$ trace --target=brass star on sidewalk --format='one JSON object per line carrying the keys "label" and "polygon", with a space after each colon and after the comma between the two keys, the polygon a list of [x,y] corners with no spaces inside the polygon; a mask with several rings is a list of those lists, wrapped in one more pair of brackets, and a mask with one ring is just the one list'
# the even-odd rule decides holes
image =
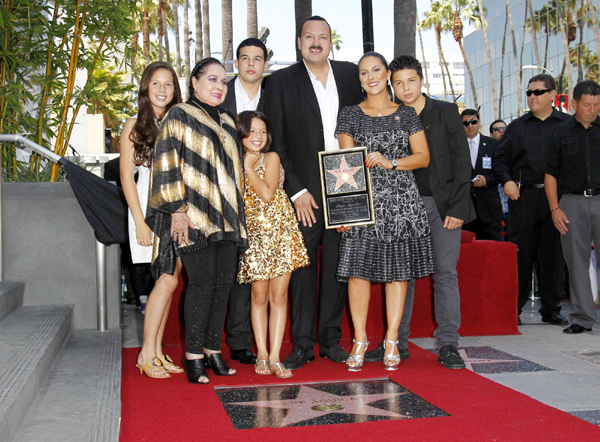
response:
{"label": "brass star on sidewalk", "polygon": [[394,399],[399,396],[407,394],[406,392],[398,393],[370,394],[346,396],[341,396],[325,392],[311,387],[301,386],[296,399],[290,400],[257,401],[245,402],[232,402],[227,405],[249,406],[282,409],[288,409],[287,413],[280,427],[289,426],[301,422],[334,413],[361,415],[382,416],[398,419],[408,418],[408,416],[374,407],[367,404],[386,399]]}
{"label": "brass star on sidewalk", "polygon": [[344,156],[342,156],[341,164],[339,169],[335,169],[327,170],[327,172],[337,177],[337,179],[334,191],[339,189],[342,185],[346,183],[355,188],[358,189],[358,186],[354,178],[355,173],[362,169],[362,167],[349,167]]}

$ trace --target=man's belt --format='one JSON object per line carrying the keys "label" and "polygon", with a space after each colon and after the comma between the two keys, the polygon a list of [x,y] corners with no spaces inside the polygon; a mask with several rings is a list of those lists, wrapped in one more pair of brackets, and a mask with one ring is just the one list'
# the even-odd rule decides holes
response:
{"label": "man's belt", "polygon": [[587,197],[591,197],[593,196],[600,195],[600,189],[587,189],[583,191],[571,192],[569,192],[569,194],[576,195],[583,195]]}
{"label": "man's belt", "polygon": [[522,188],[529,189],[542,189],[544,188],[544,184],[543,183],[539,184],[532,184],[522,183],[520,187]]}

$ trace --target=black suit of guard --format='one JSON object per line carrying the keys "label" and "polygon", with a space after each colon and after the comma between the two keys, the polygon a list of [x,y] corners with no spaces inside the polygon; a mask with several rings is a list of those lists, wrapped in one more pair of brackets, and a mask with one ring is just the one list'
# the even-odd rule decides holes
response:
{"label": "black suit of guard", "polygon": [[[338,283],[336,279],[340,234],[333,230],[324,230],[324,223],[320,179],[318,164],[318,152],[324,150],[323,128],[318,102],[304,62],[299,62],[289,67],[275,72],[270,77],[266,88],[265,111],[270,121],[273,138],[272,150],[278,153],[286,173],[284,186],[289,198],[306,188],[314,198],[319,209],[314,210],[316,221],[311,228],[300,224],[311,265],[294,271],[291,278],[292,326],[293,339],[296,347],[312,349],[316,342],[317,291],[319,247],[322,241],[321,262],[321,282],[319,320],[319,342],[321,346],[338,346],[341,336],[341,321],[345,302],[346,284]],[[353,63],[330,61],[339,97],[339,109],[360,102],[360,85],[357,66]]]}

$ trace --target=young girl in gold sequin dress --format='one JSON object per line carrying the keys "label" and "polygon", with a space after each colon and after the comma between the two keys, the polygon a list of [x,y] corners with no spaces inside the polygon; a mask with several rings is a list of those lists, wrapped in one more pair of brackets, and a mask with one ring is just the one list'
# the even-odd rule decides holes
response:
{"label": "young girl in gold sequin dress", "polygon": [[[308,256],[293,208],[283,188],[284,172],[276,152],[267,152],[271,141],[267,118],[261,113],[253,111],[244,111],[237,116],[237,128],[244,148],[245,190],[244,198],[249,247],[240,258],[238,274],[238,283],[243,284],[251,283],[251,322],[258,350],[255,372],[260,375],[269,375],[274,374],[279,378],[289,378],[293,375],[280,361],[279,355],[282,343],[288,311],[287,295],[291,272],[298,268],[309,265]],[[269,328],[270,353],[267,349],[267,330]],[[267,313],[267,308],[270,303],[270,318]]]}

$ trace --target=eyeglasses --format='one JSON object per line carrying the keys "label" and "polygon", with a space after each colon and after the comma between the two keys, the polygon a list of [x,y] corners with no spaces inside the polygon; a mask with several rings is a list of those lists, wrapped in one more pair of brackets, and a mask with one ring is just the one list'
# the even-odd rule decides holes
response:
{"label": "eyeglasses", "polygon": [[491,130],[494,132],[505,132],[506,128],[507,127],[496,127]]}
{"label": "eyeglasses", "polygon": [[463,125],[466,127],[468,127],[470,125],[474,125],[478,124],[479,120],[475,119],[471,119],[473,120],[463,121]]}
{"label": "eyeglasses", "polygon": [[532,94],[536,96],[540,96],[544,94],[552,91],[552,89],[538,89],[536,90],[527,90],[526,93],[527,97],[530,97]]}

